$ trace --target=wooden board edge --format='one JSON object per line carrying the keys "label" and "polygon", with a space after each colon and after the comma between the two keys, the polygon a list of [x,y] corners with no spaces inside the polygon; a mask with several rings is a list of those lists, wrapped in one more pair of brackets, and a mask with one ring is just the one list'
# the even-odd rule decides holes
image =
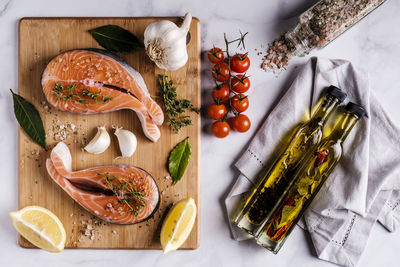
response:
{"label": "wooden board edge", "polygon": [[[18,197],[18,209],[21,209],[21,201],[20,196],[21,188],[20,169],[21,169],[19,165],[21,162],[21,139],[22,137],[21,128],[18,123],[17,128],[17,149],[18,153],[17,160],[18,172],[17,170],[18,189],[18,193],[17,191]],[[21,50],[20,52],[21,47],[20,42],[21,42],[20,38],[22,23],[23,25],[23,21],[24,20],[20,19],[18,25],[18,56],[17,60],[18,68],[17,66],[18,76],[18,91],[17,93],[19,94],[20,83],[21,77],[20,78],[21,68],[20,64],[21,60],[20,58],[21,56]],[[17,237],[18,241],[18,245],[22,248],[32,248],[28,246],[27,246],[23,239],[22,235],[18,233]]]}
{"label": "wooden board edge", "polygon": [[[201,211],[201,159],[201,129],[202,131],[201,122],[201,114],[199,114],[197,120],[198,118],[198,130],[197,128],[199,138],[197,140],[198,152],[197,150],[198,168],[197,173],[198,177],[197,182],[197,188],[198,192],[197,199],[198,197],[197,206],[198,212],[197,216],[198,218],[198,222],[197,220],[198,225],[196,229],[197,233],[197,238],[194,247],[191,249],[198,249],[200,246],[200,233],[201,221],[200,217]],[[197,82],[200,93],[198,95],[198,101],[200,108],[202,104],[201,101],[201,25],[200,20],[196,20],[199,21],[196,23],[198,28],[197,32],[198,34],[197,38],[198,44],[198,50],[200,60],[198,62],[198,68],[200,72],[199,74],[200,76]]]}

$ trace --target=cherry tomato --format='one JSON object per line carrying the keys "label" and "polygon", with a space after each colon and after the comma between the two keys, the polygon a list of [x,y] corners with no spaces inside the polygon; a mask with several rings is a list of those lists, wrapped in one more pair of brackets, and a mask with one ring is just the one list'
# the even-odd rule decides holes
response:
{"label": "cherry tomato", "polygon": [[238,73],[243,73],[247,71],[249,69],[250,65],[250,60],[247,55],[248,54],[236,54],[231,58],[230,62],[231,70]]}
{"label": "cherry tomato", "polygon": [[247,76],[243,75],[237,75],[231,79],[232,90],[238,93],[243,93],[249,90],[250,86],[250,80]]}
{"label": "cherry tomato", "polygon": [[229,86],[225,84],[223,84],[214,88],[212,92],[212,96],[214,100],[218,103],[222,103],[227,101],[229,98]]}
{"label": "cherry tomato", "polygon": [[220,105],[213,103],[215,104],[211,104],[208,108],[208,114],[210,118],[215,120],[219,120],[223,118],[227,111],[225,105],[221,104]]}
{"label": "cherry tomato", "polygon": [[229,133],[230,132],[230,128],[229,124],[225,121],[217,121],[213,123],[212,127],[212,131],[215,137],[216,136],[218,138],[222,138],[226,137]]}
{"label": "cherry tomato", "polygon": [[234,109],[239,113],[243,112],[248,109],[249,105],[249,101],[247,96],[243,94],[238,94],[231,98],[231,103]]}
{"label": "cherry tomato", "polygon": [[224,82],[228,81],[229,77],[229,68],[227,64],[223,62],[219,62],[213,67],[212,71],[212,75],[214,79],[220,82]]}
{"label": "cherry tomato", "polygon": [[244,132],[248,131],[251,125],[250,119],[245,115],[244,114],[240,114],[236,116],[235,116],[232,121],[232,128],[239,132]]}
{"label": "cherry tomato", "polygon": [[211,62],[215,64],[216,63],[221,62],[224,58],[224,54],[220,48],[219,48],[213,47],[215,48],[210,49],[208,53],[208,58]]}

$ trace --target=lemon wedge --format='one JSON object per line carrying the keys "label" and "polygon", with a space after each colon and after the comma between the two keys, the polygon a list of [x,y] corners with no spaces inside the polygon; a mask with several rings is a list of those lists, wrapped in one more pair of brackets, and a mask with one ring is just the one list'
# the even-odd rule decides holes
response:
{"label": "lemon wedge", "polygon": [[161,229],[160,238],[161,243],[163,250],[163,254],[165,255],[170,252],[178,249],[185,241],[189,235],[194,225],[197,211],[197,207],[193,198],[185,198],[175,203],[170,210],[167,215],[164,221]]}
{"label": "lemon wedge", "polygon": [[29,241],[36,246],[50,252],[61,252],[64,248],[66,240],[66,232],[61,222],[55,214],[45,208],[38,206],[28,206],[20,210],[8,213],[12,219],[13,226],[18,232],[20,234]]}

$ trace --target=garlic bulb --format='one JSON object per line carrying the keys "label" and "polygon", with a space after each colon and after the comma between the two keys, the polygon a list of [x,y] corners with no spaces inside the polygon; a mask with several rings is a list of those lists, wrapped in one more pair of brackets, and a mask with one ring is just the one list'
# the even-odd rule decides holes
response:
{"label": "garlic bulb", "polygon": [[179,27],[171,21],[165,20],[153,23],[147,26],[144,33],[144,41],[146,52],[150,59],[155,62],[158,67],[165,70],[177,70],[186,64],[188,57],[186,46],[186,37],[189,31],[190,25],[192,18],[191,14],[187,13],[181,26]]}
{"label": "garlic bulb", "polygon": [[96,128],[98,130],[95,136],[84,148],[87,152],[95,154],[99,154],[104,152],[108,147],[110,144],[110,137],[105,127],[104,126],[100,126]]}
{"label": "garlic bulb", "polygon": [[114,133],[117,137],[119,143],[119,147],[123,158],[132,156],[136,149],[137,145],[137,139],[135,135],[131,132],[128,130],[122,129],[122,127],[120,128],[116,128],[115,132]]}

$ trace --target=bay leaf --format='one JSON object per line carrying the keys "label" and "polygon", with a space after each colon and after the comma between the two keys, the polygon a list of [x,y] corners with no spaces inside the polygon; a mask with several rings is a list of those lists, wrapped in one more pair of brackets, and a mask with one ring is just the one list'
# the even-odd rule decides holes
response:
{"label": "bay leaf", "polygon": [[127,30],[119,26],[115,25],[105,25],[90,30],[88,31],[97,42],[101,46],[110,51],[117,52],[130,52],[139,49],[144,48],[143,43],[133,34]]}
{"label": "bay leaf", "polygon": [[22,97],[15,93],[10,89],[13,97],[14,109],[14,113],[17,120],[20,126],[31,139],[47,151],[46,146],[46,136],[42,120],[38,111],[31,103],[27,101]]}
{"label": "bay leaf", "polygon": [[171,176],[174,185],[175,184],[183,177],[183,176],[186,169],[188,165],[191,154],[191,147],[188,138],[186,138],[186,139],[179,143],[171,152],[169,156],[169,160],[168,164],[169,172]]}

